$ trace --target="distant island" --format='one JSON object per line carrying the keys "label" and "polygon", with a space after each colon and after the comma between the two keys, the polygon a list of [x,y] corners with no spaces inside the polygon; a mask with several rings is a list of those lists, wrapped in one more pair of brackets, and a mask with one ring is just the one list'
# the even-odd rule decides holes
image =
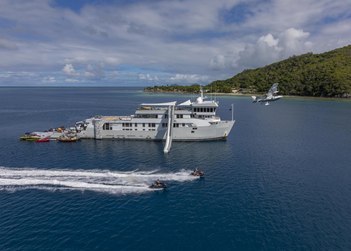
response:
{"label": "distant island", "polygon": [[[259,68],[245,70],[238,74],[226,80],[216,80],[209,84],[204,86],[205,91],[219,93],[248,94],[266,92],[273,83],[278,82],[280,94],[287,95],[323,97],[328,97],[351,98],[351,45],[320,54],[309,53],[298,56],[293,56],[285,60]],[[192,93],[198,92],[200,88],[200,84],[195,84],[188,86],[176,85],[156,86],[143,88],[145,92],[169,92]]]}

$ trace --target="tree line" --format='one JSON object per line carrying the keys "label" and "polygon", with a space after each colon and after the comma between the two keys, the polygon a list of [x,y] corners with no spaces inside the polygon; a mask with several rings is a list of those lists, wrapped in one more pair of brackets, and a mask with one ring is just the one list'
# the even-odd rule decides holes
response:
{"label": "tree line", "polygon": [[[298,56],[293,56],[285,60],[255,69],[248,69],[226,80],[217,80],[205,86],[204,89],[211,92],[228,93],[236,92],[243,93],[262,93],[267,91],[273,83],[279,83],[279,90],[281,94],[286,95],[312,96],[319,97],[351,97],[351,45],[320,54],[309,53]],[[169,91],[176,92],[188,92],[190,93],[199,91],[200,85],[196,84],[189,86],[174,85],[170,86],[157,86],[144,88],[147,91],[158,91],[165,92]]]}

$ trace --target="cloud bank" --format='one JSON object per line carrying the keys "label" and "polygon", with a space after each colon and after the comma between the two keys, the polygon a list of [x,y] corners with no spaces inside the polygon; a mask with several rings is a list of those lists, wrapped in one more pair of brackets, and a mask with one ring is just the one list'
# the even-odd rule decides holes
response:
{"label": "cloud bank", "polygon": [[2,0],[0,6],[0,85],[11,85],[23,84],[32,85],[131,85],[208,83],[213,80],[227,78],[247,68],[259,67],[295,55],[308,52],[322,52],[350,44],[351,34],[348,30],[351,25],[351,8],[348,0],[333,1],[329,0],[289,0],[285,1],[231,0],[149,1],[104,1],[100,3],[96,1],[66,1],[44,0],[20,1]]}

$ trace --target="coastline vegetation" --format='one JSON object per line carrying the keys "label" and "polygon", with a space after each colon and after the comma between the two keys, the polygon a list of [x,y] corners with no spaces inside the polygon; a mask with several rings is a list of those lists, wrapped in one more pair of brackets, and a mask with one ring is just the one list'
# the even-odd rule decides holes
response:
{"label": "coastline vegetation", "polygon": [[[226,80],[217,80],[203,87],[208,92],[242,94],[259,93],[263,93],[267,91],[273,83],[279,83],[279,88],[280,94],[287,95],[322,97],[351,97],[351,45],[345,47],[333,50],[325,53],[317,54],[309,53],[298,56],[293,56],[285,60],[259,68],[245,70],[238,74]],[[178,92],[191,93],[198,92],[200,88],[200,84],[194,84],[190,86],[175,85],[147,87],[143,91],[150,92]]]}

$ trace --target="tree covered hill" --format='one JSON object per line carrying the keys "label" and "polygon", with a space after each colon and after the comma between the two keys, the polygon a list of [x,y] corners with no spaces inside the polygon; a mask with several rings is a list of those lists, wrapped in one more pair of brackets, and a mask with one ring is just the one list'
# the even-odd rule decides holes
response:
{"label": "tree covered hill", "polygon": [[[294,56],[282,61],[259,68],[246,70],[226,80],[217,80],[205,86],[204,89],[210,92],[225,93],[263,93],[267,91],[273,83],[279,83],[279,88],[280,94],[287,95],[293,95],[323,97],[351,97],[351,45],[321,54],[308,53],[298,56]],[[198,92],[201,87],[197,84],[189,86],[176,85],[147,87],[143,90],[151,92]]]}
{"label": "tree covered hill", "polygon": [[281,94],[288,95],[314,96],[323,97],[351,97],[351,45],[321,54],[315,54],[309,53],[298,56],[294,56],[282,61],[260,68],[250,70],[246,70],[226,80],[216,80],[206,87],[216,92],[223,92],[228,93],[235,89],[243,93],[255,93],[266,92],[273,83],[279,83],[279,90]]}

